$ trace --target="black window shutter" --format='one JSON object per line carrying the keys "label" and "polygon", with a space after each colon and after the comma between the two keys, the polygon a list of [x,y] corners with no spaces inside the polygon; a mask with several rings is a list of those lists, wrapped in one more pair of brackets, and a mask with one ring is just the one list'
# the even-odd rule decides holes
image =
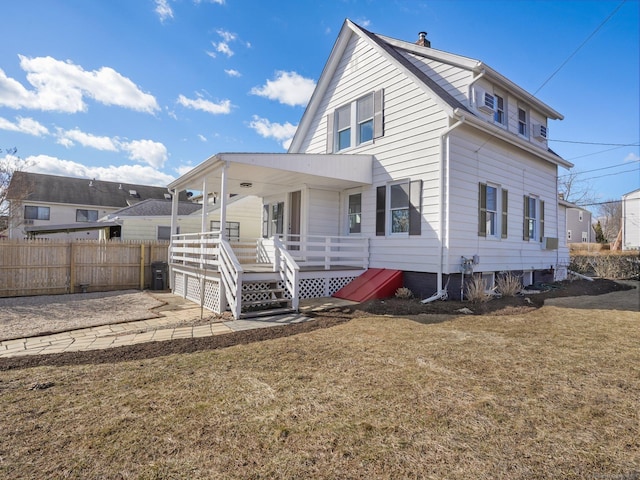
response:
{"label": "black window shutter", "polygon": [[334,147],[334,114],[333,112],[327,115],[327,136],[326,153],[333,153]]}
{"label": "black window shutter", "polygon": [[409,235],[421,235],[421,222],[422,218],[421,214],[422,184],[422,180],[411,181],[409,187]]}
{"label": "black window shutter", "polygon": [[384,236],[386,233],[385,221],[386,215],[386,186],[381,186],[376,188],[376,236]]}
{"label": "black window shutter", "polygon": [[501,230],[501,238],[507,238],[508,234],[508,191],[504,189],[502,191],[502,207]]}
{"label": "black window shutter", "polygon": [[479,183],[478,220],[478,236],[486,237],[486,221],[487,217],[486,206],[486,193],[487,185],[483,183]]}
{"label": "black window shutter", "polygon": [[373,138],[378,138],[384,136],[384,117],[383,113],[384,105],[384,90],[378,90],[374,92],[374,129]]}

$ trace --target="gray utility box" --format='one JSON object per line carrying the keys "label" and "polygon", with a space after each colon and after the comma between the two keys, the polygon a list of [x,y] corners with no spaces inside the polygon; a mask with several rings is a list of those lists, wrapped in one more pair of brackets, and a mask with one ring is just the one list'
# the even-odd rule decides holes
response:
{"label": "gray utility box", "polygon": [[168,287],[168,264],[165,262],[153,262],[151,265],[152,278],[151,283],[151,290],[166,290]]}

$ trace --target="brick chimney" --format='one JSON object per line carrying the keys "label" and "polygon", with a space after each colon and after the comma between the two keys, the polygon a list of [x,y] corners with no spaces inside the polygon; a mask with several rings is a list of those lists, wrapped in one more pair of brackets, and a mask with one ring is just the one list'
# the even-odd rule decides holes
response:
{"label": "brick chimney", "polygon": [[416,42],[417,45],[430,48],[431,46],[431,42],[426,38],[427,34],[427,32],[422,31],[424,32],[419,32],[419,38]]}

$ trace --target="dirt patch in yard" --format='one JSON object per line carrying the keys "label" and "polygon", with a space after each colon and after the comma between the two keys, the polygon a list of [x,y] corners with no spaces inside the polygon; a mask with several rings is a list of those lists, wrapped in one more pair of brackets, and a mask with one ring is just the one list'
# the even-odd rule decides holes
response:
{"label": "dirt patch in yard", "polygon": [[[592,282],[587,281],[561,282],[540,293],[528,295],[524,297],[505,297],[478,304],[450,300],[424,304],[415,299],[407,300],[393,299],[377,300],[350,307],[337,308],[313,314],[314,320],[290,325],[242,331],[209,337],[156,342],[99,350],[0,359],[0,371],[17,368],[25,368],[44,365],[66,365],[112,363],[153,358],[166,355],[190,353],[279,338],[331,327],[347,322],[354,318],[375,315],[385,315],[410,318],[421,323],[439,323],[463,315],[459,310],[466,307],[476,315],[521,315],[541,307],[546,299],[602,294],[627,290],[634,287],[604,279],[597,279]],[[602,309],[616,309],[616,304],[607,304],[603,296]],[[629,295],[637,294],[637,290]]]}

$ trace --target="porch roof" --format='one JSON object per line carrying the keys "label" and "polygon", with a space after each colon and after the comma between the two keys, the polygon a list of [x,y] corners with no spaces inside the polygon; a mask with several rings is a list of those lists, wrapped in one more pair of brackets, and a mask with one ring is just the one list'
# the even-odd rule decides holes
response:
{"label": "porch roof", "polygon": [[169,184],[169,189],[181,191],[187,189],[201,191],[204,179],[212,187],[220,185],[223,167],[227,166],[226,181],[228,193],[234,194],[264,196],[288,191],[293,187],[300,185],[338,190],[371,184],[373,173],[373,155],[317,154],[261,153],[218,153]]}

